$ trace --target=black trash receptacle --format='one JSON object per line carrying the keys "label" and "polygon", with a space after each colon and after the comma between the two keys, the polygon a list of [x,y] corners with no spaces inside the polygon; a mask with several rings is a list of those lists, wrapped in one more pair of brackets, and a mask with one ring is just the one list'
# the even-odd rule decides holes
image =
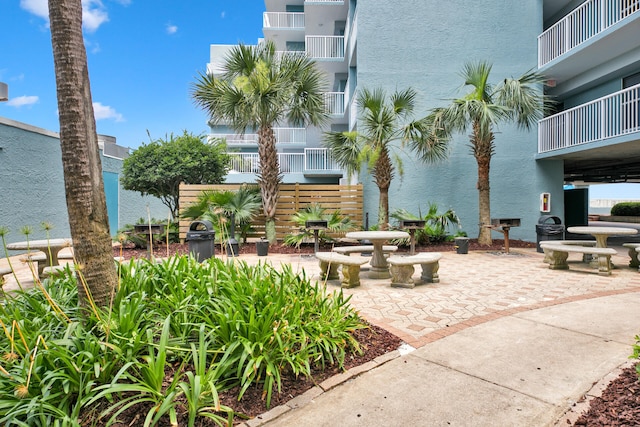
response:
{"label": "black trash receptacle", "polygon": [[564,239],[565,226],[561,224],[561,220],[559,217],[550,215],[544,215],[540,217],[536,226],[537,242],[537,252],[544,252],[540,246],[540,241],[560,240]]}
{"label": "black trash receptacle", "polygon": [[201,220],[197,221],[194,221],[190,224],[189,229],[186,235],[186,239],[188,242],[189,250],[190,254],[196,258],[198,262],[202,262],[207,259],[211,258],[215,256],[215,231],[211,222],[206,220]]}
{"label": "black trash receptacle", "polygon": [[469,238],[467,237],[454,237],[454,242],[457,254],[467,254],[468,252]]}
{"label": "black trash receptacle", "polygon": [[270,241],[261,239],[262,240],[257,241],[256,244],[257,255],[260,256],[267,256],[268,254],[269,242]]}

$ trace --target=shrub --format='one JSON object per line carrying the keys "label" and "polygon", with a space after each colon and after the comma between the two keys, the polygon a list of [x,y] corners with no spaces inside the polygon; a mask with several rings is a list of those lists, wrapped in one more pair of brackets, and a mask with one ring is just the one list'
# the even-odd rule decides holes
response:
{"label": "shrub", "polygon": [[621,202],[623,203],[618,203],[614,205],[611,209],[611,216],[640,216],[640,202]]}
{"label": "shrub", "polygon": [[417,216],[404,209],[397,209],[390,216],[398,221],[407,220],[425,220],[425,225],[423,229],[418,230],[415,234],[416,244],[422,244],[438,243],[453,237],[449,231],[451,227],[456,227],[455,235],[467,234],[460,230],[460,221],[454,210],[450,209],[442,213],[438,212],[438,206],[434,203],[429,203],[429,208],[427,213],[423,217],[421,211]]}
{"label": "shrub", "polygon": [[[286,235],[283,242],[285,245],[298,247],[306,241],[314,239],[314,233],[305,228],[306,221],[315,220],[326,220],[328,226],[327,230],[332,232],[341,231],[346,231],[354,228],[353,224],[349,218],[341,214],[340,209],[329,214],[321,205],[316,203],[307,206],[293,215],[291,219],[300,229],[300,233]],[[323,230],[319,230],[318,236],[319,242],[330,242],[334,239]]]}
{"label": "shrub", "polygon": [[[119,265],[120,285],[109,310],[78,308],[76,279],[72,276],[46,281],[36,288],[15,294],[0,305],[0,392],[0,424],[32,426],[98,424],[114,420],[129,409],[143,414],[139,425],[195,425],[199,417],[208,418],[218,425],[226,425],[234,413],[230,408],[220,405],[217,392],[237,387],[240,399],[249,386],[262,386],[268,406],[273,391],[279,389],[281,375],[285,370],[309,376],[310,367],[334,363],[341,366],[348,353],[358,351],[358,344],[349,332],[365,326],[341,292],[326,293],[319,285],[285,267],[280,272],[269,265],[249,266],[245,263],[226,263],[217,258],[201,264],[189,257],[179,255],[159,264],[146,260],[134,260]],[[181,413],[189,419],[177,423]]]}

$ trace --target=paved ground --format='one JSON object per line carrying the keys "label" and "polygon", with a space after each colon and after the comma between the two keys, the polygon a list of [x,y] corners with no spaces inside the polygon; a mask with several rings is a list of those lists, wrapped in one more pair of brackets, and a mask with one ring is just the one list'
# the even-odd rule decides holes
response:
{"label": "paved ground", "polygon": [[[616,268],[611,276],[602,276],[582,262],[578,253],[570,255],[570,271],[549,270],[542,256],[533,249],[512,249],[510,254],[479,252],[466,254],[444,253],[440,263],[440,284],[419,285],[413,289],[391,288],[389,279],[371,280],[362,272],[362,286],[344,291],[365,319],[400,336],[408,344],[398,351],[319,385],[300,398],[246,423],[249,427],[266,424],[270,426],[394,426],[404,425],[431,426],[520,426],[567,425],[564,414],[569,409],[568,418],[574,417],[581,407],[573,407],[596,383],[627,363],[635,335],[640,333],[640,272],[628,267],[629,258],[625,249],[618,247],[619,255],[612,257]],[[314,278],[318,277],[318,262],[309,255],[271,255],[265,258],[242,256],[237,258],[252,263],[268,261],[275,265],[286,263]],[[326,283],[329,290],[339,290],[339,282]],[[31,275],[23,266],[20,273],[25,281]]]}

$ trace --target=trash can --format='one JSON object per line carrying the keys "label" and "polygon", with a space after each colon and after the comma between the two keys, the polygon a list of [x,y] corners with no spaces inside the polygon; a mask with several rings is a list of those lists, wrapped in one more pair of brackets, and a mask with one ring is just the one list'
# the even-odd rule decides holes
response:
{"label": "trash can", "polygon": [[469,237],[454,237],[454,242],[457,254],[468,254]]}
{"label": "trash can", "polygon": [[266,256],[268,255],[269,241],[267,240],[262,239],[258,241],[257,240],[256,245],[257,255],[260,256]]}
{"label": "trash can", "polygon": [[189,229],[186,235],[186,239],[188,242],[189,250],[190,254],[196,258],[198,262],[202,262],[207,259],[211,258],[215,256],[215,232],[213,228],[213,224],[209,221],[205,220],[191,222]]}
{"label": "trash can", "polygon": [[544,215],[540,217],[536,226],[537,242],[537,252],[542,253],[543,251],[540,245],[540,241],[563,240],[565,228],[561,223],[561,219],[559,217],[550,215]]}

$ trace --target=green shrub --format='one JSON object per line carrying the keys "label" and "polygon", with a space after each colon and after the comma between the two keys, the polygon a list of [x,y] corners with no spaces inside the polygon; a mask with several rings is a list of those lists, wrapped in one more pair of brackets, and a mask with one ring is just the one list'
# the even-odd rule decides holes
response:
{"label": "green shrub", "polygon": [[614,205],[611,209],[611,216],[640,216],[640,202],[621,202],[623,203],[618,203]]}
{"label": "green shrub", "polygon": [[[293,215],[291,219],[300,229],[300,233],[286,235],[283,242],[285,245],[298,247],[306,241],[312,241],[315,237],[313,232],[305,228],[306,221],[315,220],[326,220],[328,226],[327,230],[332,232],[341,231],[347,231],[354,228],[354,226],[350,219],[342,214],[339,209],[329,214],[320,204],[315,203],[307,206]],[[330,242],[334,239],[323,230],[319,230],[318,235],[319,242]]]}
{"label": "green shrub", "polygon": [[[466,233],[460,230],[460,221],[456,213],[451,208],[444,212],[438,212],[438,206],[434,203],[429,203],[429,208],[427,213],[423,216],[420,211],[417,216],[404,209],[396,209],[390,216],[398,221],[407,220],[424,220],[425,224],[424,228],[416,231],[415,238],[417,244],[432,244],[452,239],[453,237],[450,232],[451,227],[457,229],[453,235],[458,236]],[[408,239],[403,239],[406,241],[399,241],[395,243],[407,244]]]}
{"label": "green shrub", "polygon": [[[309,376],[311,367],[332,364],[342,365],[347,354],[360,350],[350,332],[365,326],[341,292],[325,293],[323,288],[287,267],[277,270],[268,265],[249,266],[243,262],[228,263],[216,258],[201,264],[189,257],[179,255],[160,264],[142,259],[120,264],[120,285],[110,309],[79,312],[76,279],[71,275],[42,283],[48,294],[38,287],[17,294],[0,304],[0,392],[0,426],[81,425],[103,424],[130,408],[143,414],[139,425],[172,424],[194,426],[199,418],[206,418],[218,425],[227,425],[233,414],[232,409],[219,405],[218,392],[237,387],[240,399],[248,387],[263,387],[268,406],[273,391],[278,390],[283,371]],[[180,414],[185,414],[189,421],[177,423]]]}

